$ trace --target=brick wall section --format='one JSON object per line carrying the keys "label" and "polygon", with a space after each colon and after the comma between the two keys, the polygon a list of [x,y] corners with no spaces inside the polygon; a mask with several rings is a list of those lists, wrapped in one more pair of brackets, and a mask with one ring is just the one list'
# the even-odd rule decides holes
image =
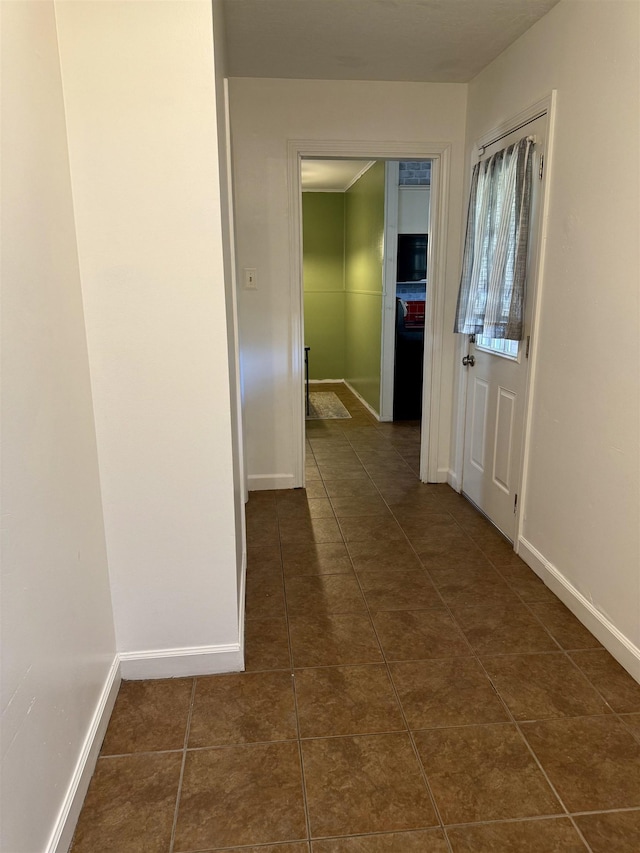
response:
{"label": "brick wall section", "polygon": [[409,185],[418,186],[422,185],[429,186],[431,174],[431,161],[399,161],[399,185]]}

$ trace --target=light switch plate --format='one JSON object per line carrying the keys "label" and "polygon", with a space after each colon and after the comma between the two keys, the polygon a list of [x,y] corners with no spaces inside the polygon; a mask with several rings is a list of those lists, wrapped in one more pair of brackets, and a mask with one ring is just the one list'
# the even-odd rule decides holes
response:
{"label": "light switch plate", "polygon": [[244,268],[244,289],[251,290],[257,290],[257,276],[255,268]]}

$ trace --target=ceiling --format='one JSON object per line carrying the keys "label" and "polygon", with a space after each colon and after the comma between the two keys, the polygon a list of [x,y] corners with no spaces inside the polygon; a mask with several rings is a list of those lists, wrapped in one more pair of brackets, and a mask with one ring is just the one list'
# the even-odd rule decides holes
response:
{"label": "ceiling", "polygon": [[468,82],[560,0],[224,0],[227,37],[227,71],[229,76],[309,79],[438,82]]}
{"label": "ceiling", "polygon": [[362,160],[310,159],[303,159],[301,165],[301,181],[303,191],[319,191],[344,192],[376,161]]}

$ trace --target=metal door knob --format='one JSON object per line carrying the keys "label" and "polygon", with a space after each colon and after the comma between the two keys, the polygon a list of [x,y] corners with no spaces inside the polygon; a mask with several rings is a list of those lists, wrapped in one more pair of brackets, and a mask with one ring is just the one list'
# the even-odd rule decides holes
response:
{"label": "metal door knob", "polygon": [[474,366],[475,364],[475,357],[472,355],[468,355],[464,357],[463,356],[462,363],[464,366]]}

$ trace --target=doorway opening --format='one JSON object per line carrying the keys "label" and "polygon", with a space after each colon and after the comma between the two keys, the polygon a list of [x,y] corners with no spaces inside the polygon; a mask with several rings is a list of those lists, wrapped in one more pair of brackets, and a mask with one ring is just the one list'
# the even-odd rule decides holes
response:
{"label": "doorway opening", "polygon": [[[446,481],[446,472],[438,472],[438,459],[441,351],[435,341],[441,339],[444,308],[443,258],[446,243],[447,193],[449,174],[449,146],[445,144],[405,145],[344,143],[340,142],[313,143],[290,141],[289,147],[292,248],[291,255],[293,302],[299,306],[299,315],[294,317],[292,365],[297,401],[294,416],[299,453],[299,485],[304,486],[304,434],[306,407],[305,366],[305,344],[308,348],[309,374],[312,381],[345,379],[377,421],[393,421],[396,349],[398,258],[398,183],[395,194],[395,235],[392,243],[386,233],[389,220],[387,185],[390,165],[399,173],[399,162],[410,163],[428,160],[430,169],[428,226],[410,229],[407,234],[423,235],[422,244],[414,242],[413,251],[424,255],[429,272],[429,286],[424,294],[424,316],[418,317],[420,305],[407,310],[402,306],[402,320],[409,313],[414,326],[422,325],[421,334],[423,351],[421,363],[423,383],[419,398],[420,436],[419,477],[424,482]],[[377,247],[380,283],[376,291],[360,281],[349,295],[346,288],[337,296],[335,290],[321,295],[320,287],[303,287],[304,247],[307,225],[305,208],[322,203],[308,202],[303,191],[302,170],[320,160],[345,161],[364,160],[357,181],[363,182],[353,194],[366,196],[368,183],[381,187],[382,212],[377,219],[383,226]],[[327,316],[328,306],[340,300],[345,304],[344,319],[329,325],[328,341],[333,337],[333,348],[313,341],[315,320]],[[350,355],[344,354],[354,368],[337,376],[320,369],[323,363],[337,371],[335,336],[342,323],[349,323],[354,339],[349,342],[349,334],[344,335],[344,347],[351,347]],[[362,255],[353,259],[357,277],[371,260],[371,252],[368,260]],[[308,192],[308,196],[325,195],[325,207],[339,207],[339,201],[326,198],[336,194]],[[418,282],[410,280],[404,284],[414,285],[413,298],[403,302],[419,302]],[[365,224],[365,234],[354,237],[354,242],[372,240]],[[367,342],[376,323],[378,340],[370,346]],[[313,305],[314,316],[310,324],[304,321],[311,315]],[[334,320],[338,314],[329,311]],[[322,300],[324,307],[316,310]]]}
{"label": "doorway opening", "polygon": [[322,383],[343,382],[379,421],[415,421],[418,429],[421,421],[430,201],[431,161],[385,161],[306,159],[301,162],[305,368],[307,384],[306,409],[309,418],[310,388]]}

